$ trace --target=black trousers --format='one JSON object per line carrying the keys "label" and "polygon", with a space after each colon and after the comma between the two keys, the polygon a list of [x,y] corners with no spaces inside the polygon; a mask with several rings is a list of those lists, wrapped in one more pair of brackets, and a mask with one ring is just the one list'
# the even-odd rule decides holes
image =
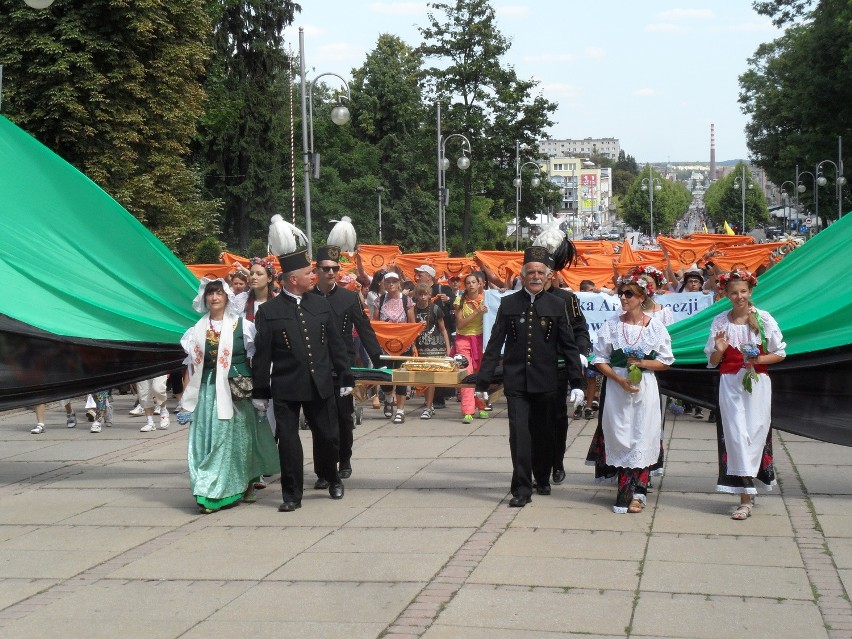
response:
{"label": "black trousers", "polygon": [[[354,399],[352,394],[345,397],[339,397],[339,387],[334,388],[334,397],[336,420],[338,426],[339,444],[339,461],[341,466],[346,466],[350,464],[352,454],[354,437]],[[318,477],[323,477],[319,474],[318,453],[319,438],[313,436],[313,451],[314,467]]]}
{"label": "black trousers", "polygon": [[559,470],[564,470],[564,460],[567,444],[567,435],[570,422],[568,408],[568,394],[569,384],[568,373],[566,369],[560,369],[558,373],[556,394],[554,398],[554,417],[555,438],[554,449],[553,468]]}
{"label": "black trousers", "polygon": [[315,444],[315,454],[314,461],[318,475],[327,479],[333,484],[340,482],[337,467],[339,451],[339,438],[334,400],[333,396],[322,399],[314,388],[314,398],[310,401],[290,401],[273,398],[280,465],[283,501],[301,501],[304,487],[304,457],[299,428],[299,414],[302,409],[311,428]]}
{"label": "black trousers", "polygon": [[510,433],[510,446],[513,468],[511,491],[513,495],[520,497],[530,497],[532,493],[532,484],[533,478],[540,485],[546,485],[550,483],[549,477],[553,461],[555,438],[552,415],[555,403],[555,393],[506,392]]}

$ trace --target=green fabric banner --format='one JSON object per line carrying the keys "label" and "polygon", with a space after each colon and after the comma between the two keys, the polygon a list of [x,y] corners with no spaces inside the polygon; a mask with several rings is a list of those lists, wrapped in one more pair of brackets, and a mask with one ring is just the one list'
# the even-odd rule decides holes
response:
{"label": "green fabric banner", "polygon": [[157,237],[92,181],[4,117],[0,117],[0,277],[4,290],[0,307],[0,313],[27,324],[63,336],[120,341],[177,343],[187,327],[198,319],[191,306],[199,281]]}
{"label": "green fabric banner", "polygon": [[[754,290],[752,300],[756,307],[767,311],[777,320],[787,344],[787,355],[793,355],[824,350],[852,344],[852,296],[844,294],[838,286],[841,275],[852,271],[852,252],[848,247],[852,232],[852,215],[847,214],[798,248],[792,251],[777,264],[761,276]],[[675,366],[706,363],[704,350],[713,317],[732,308],[728,299],[723,299],[690,318],[679,322],[669,327],[676,359]]]}

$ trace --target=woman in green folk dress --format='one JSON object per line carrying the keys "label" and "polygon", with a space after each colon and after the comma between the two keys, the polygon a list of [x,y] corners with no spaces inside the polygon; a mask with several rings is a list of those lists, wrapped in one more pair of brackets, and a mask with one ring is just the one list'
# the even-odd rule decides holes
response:
{"label": "woman in green folk dress", "polygon": [[180,343],[189,356],[190,378],[182,399],[184,409],[193,413],[188,440],[188,462],[191,487],[201,512],[207,514],[242,501],[255,501],[253,483],[263,474],[269,475],[280,471],[277,448],[270,430],[254,407],[249,392],[232,391],[233,381],[240,380],[245,388],[245,378],[251,376],[250,359],[254,353],[255,328],[253,323],[241,317],[233,302],[233,292],[224,280],[203,278],[193,308],[206,314],[184,334]]}

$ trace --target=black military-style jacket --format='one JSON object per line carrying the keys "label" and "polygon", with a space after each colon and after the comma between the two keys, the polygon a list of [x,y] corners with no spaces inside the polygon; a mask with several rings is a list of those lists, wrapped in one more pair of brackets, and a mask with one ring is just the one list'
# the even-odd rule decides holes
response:
{"label": "black military-style jacket", "polygon": [[255,340],[256,352],[252,362],[254,384],[253,397],[259,399],[277,398],[292,401],[310,401],[315,398],[312,389],[312,381],[321,398],[328,398],[333,392],[333,373],[337,374],[338,386],[349,387],[354,385],[347,348],[336,326],[333,312],[326,298],[315,295],[303,294],[299,305],[293,297],[283,293],[261,305],[255,320],[257,334]]}
{"label": "black military-style jacket", "polygon": [[476,384],[476,391],[486,391],[492,379],[503,348],[503,382],[505,392],[547,393],[556,391],[558,375],[558,358],[564,359],[571,388],[583,388],[584,384],[578,351],[568,319],[566,305],[560,297],[541,291],[532,302],[528,292],[523,289],[501,299],[501,303],[489,341],[484,353]]}
{"label": "black military-style jacket", "polygon": [[352,334],[353,324],[357,331],[360,339],[373,363],[378,365],[382,351],[368,317],[366,316],[364,306],[359,295],[354,292],[336,285],[328,294],[324,294],[317,286],[310,292],[327,299],[330,304],[335,317],[335,322],[346,345],[350,356],[350,362],[355,363],[355,349]]}
{"label": "black military-style jacket", "polygon": [[563,300],[566,304],[568,316],[568,320],[573,332],[575,342],[581,355],[588,357],[592,349],[587,322],[581,309],[576,295],[572,292],[556,287],[551,286],[547,291]]}

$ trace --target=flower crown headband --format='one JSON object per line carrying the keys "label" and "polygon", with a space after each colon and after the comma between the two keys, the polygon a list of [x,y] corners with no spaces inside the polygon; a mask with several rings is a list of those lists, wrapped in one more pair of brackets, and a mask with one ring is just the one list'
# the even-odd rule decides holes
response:
{"label": "flower crown headband", "polygon": [[649,282],[639,274],[635,274],[632,272],[618,278],[617,283],[619,285],[635,285],[643,289],[647,295],[649,293],[649,284],[653,284]]}
{"label": "flower crown headband", "polygon": [[259,265],[263,267],[267,272],[268,278],[273,278],[275,271],[274,264],[269,260],[263,258],[257,257],[253,257],[249,260],[250,264],[250,268],[255,265]]}
{"label": "flower crown headband", "polygon": [[727,273],[720,274],[717,278],[717,288],[720,292],[724,292],[728,283],[733,280],[739,280],[747,282],[752,287],[757,286],[758,281],[755,275],[746,270],[735,269]]}
{"label": "flower crown headband", "polygon": [[665,286],[668,283],[662,271],[651,265],[648,265],[644,267],[635,267],[628,272],[629,275],[639,276],[644,274],[653,278],[657,287]]}

